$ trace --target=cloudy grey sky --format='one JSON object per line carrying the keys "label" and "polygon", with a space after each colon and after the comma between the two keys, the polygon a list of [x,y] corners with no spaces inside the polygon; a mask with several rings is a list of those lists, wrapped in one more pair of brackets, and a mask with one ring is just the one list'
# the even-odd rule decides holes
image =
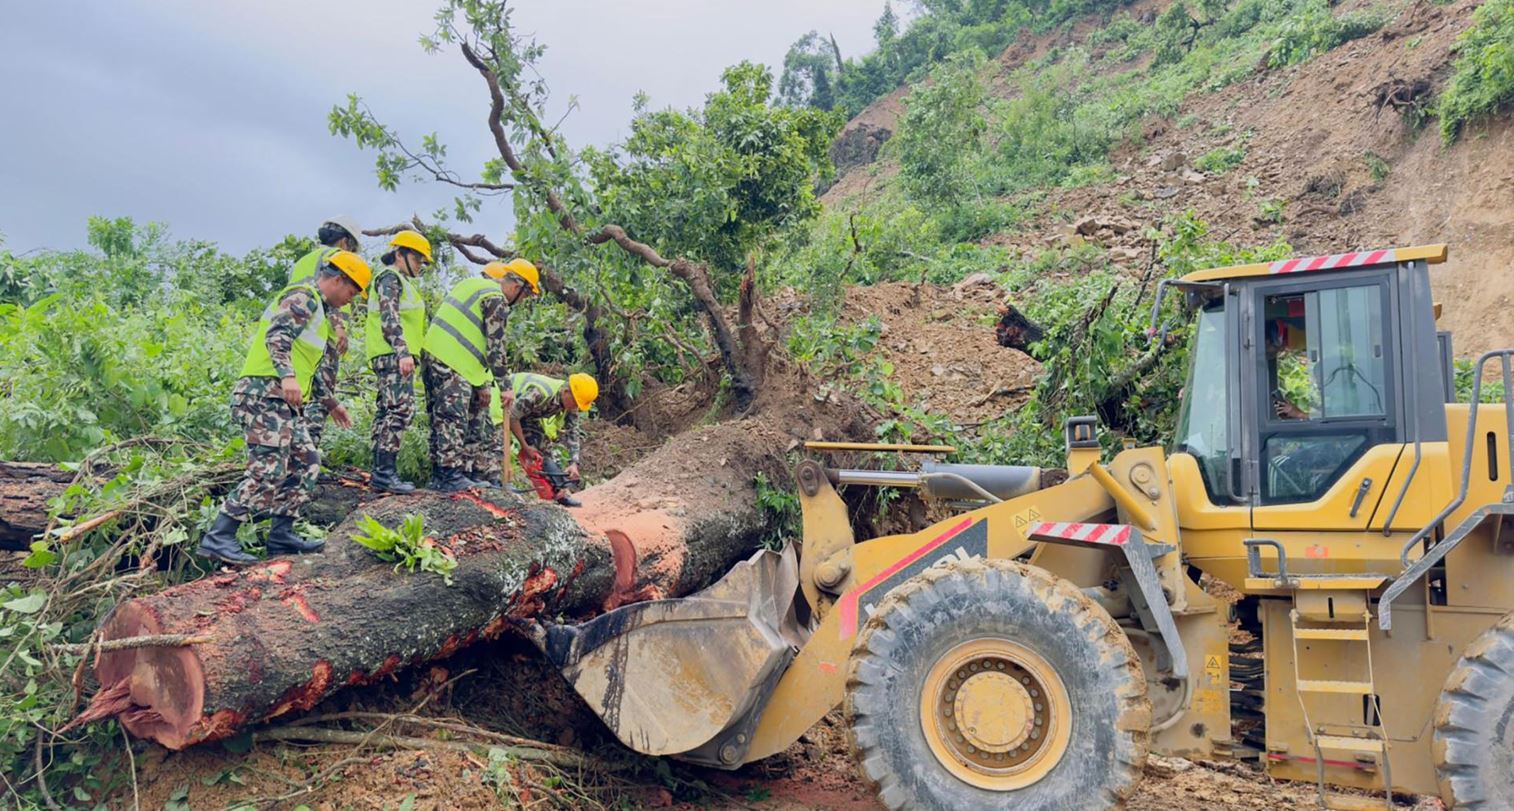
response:
{"label": "cloudy grey sky", "polygon": [[[366,228],[434,210],[451,196],[434,186],[406,185],[389,194],[374,184],[371,155],[328,133],[327,111],[355,91],[388,123],[413,141],[433,129],[441,135],[457,168],[477,166],[489,155],[482,84],[453,51],[428,57],[416,44],[438,4],[429,0],[102,0],[10,4],[0,34],[0,83],[6,99],[6,122],[0,126],[0,232],[9,251],[83,246],[90,214],[165,222],[177,237],[213,240],[234,253],[275,242],[287,233],[310,234],[323,217],[346,212]],[[624,136],[634,93],[649,92],[655,106],[696,106],[715,87],[722,67],[746,58],[779,70],[789,43],[810,29],[833,32],[848,57],[867,49],[884,0],[519,0],[515,25],[550,46],[541,66],[560,110],[575,95],[580,105],[562,127],[574,144],[603,144]],[[488,203],[478,225],[500,238],[509,228],[508,201]]]}

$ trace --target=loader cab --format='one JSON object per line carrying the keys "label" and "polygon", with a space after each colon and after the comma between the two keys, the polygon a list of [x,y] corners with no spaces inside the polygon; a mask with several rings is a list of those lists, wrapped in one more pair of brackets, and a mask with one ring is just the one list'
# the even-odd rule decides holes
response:
{"label": "loader cab", "polygon": [[1203,271],[1172,283],[1197,311],[1190,362],[1173,450],[1195,459],[1209,502],[1216,506],[1249,506],[1258,517],[1269,507],[1315,503],[1342,486],[1360,491],[1349,517],[1365,526],[1389,476],[1362,460],[1392,467],[1405,443],[1445,441],[1447,428],[1444,405],[1448,398],[1441,339],[1436,336],[1427,265],[1445,260],[1444,245],[1297,259]]}

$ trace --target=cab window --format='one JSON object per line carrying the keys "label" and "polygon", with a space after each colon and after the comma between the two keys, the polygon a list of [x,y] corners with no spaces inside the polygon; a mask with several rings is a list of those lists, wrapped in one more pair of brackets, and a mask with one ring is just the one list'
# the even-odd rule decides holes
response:
{"label": "cab window", "polygon": [[1372,284],[1263,295],[1259,311],[1262,318],[1264,414],[1260,415],[1262,462],[1260,492],[1262,504],[1307,502],[1320,498],[1369,447],[1393,440],[1385,308],[1388,301],[1384,284]]}

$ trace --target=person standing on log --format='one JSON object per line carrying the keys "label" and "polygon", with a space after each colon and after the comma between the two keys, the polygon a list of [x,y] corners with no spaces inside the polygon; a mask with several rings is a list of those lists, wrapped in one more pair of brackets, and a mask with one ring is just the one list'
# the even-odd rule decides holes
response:
{"label": "person standing on log", "polygon": [[[313,283],[319,270],[330,256],[339,251],[347,251],[354,254],[359,254],[361,230],[351,217],[339,216],[324,221],[317,231],[318,247],[302,256],[294,265],[288,282],[290,286],[303,283]],[[332,395],[331,391],[319,388],[307,399],[304,413],[314,443],[319,448],[328,414],[324,404]],[[334,308],[327,314],[333,333],[333,340],[327,348],[333,367],[332,380],[334,381],[340,358],[348,350],[348,335],[346,329],[346,316],[340,308]]]}
{"label": "person standing on log", "polygon": [[[466,279],[452,287],[425,334],[422,374],[426,390],[433,472],[430,488],[442,492],[454,492],[485,485],[469,478],[465,472],[469,464],[469,439],[480,440],[479,434],[487,425],[491,381],[509,379],[506,351],[506,328],[510,309],[528,295],[540,295],[540,275],[537,267],[521,257],[508,262],[492,262],[484,267],[482,277]],[[503,405],[509,407],[509,392]]]}
{"label": "person standing on log", "polygon": [[[510,378],[514,399],[510,407],[511,433],[520,444],[518,462],[540,498],[570,507],[582,506],[571,494],[569,488],[581,482],[580,453],[582,434],[582,414],[587,412],[598,397],[598,382],[589,374],[573,373],[565,380],[529,373],[517,373]],[[549,454],[549,436],[554,436],[568,451],[570,464],[565,472]]]}
{"label": "person standing on log", "polygon": [[[300,509],[314,493],[321,457],[301,407],[317,391],[316,380],[323,379],[323,392],[335,391],[335,358],[326,348],[335,338],[328,312],[344,306],[369,285],[372,270],[360,256],[342,249],[326,257],[311,280],[286,287],[265,310],[232,394],[232,416],[244,429],[248,454],[246,473],[224,503],[210,531],[201,538],[197,554],[230,565],[247,565],[259,560],[241,549],[236,536],[241,524],[264,512],[273,516],[267,546],[270,555],[320,552],[324,542],[307,540],[294,532],[294,522]],[[351,425],[345,408],[328,395],[324,408],[341,428]]]}
{"label": "person standing on log", "polygon": [[421,233],[406,230],[395,234],[390,243],[391,250],[380,258],[384,267],[375,277],[369,298],[365,340],[369,362],[377,381],[376,408],[372,426],[373,465],[371,483],[375,489],[393,493],[411,493],[415,487],[400,479],[397,470],[397,459],[403,434],[415,414],[415,369],[426,331],[425,306],[414,280],[432,260],[431,244]]}

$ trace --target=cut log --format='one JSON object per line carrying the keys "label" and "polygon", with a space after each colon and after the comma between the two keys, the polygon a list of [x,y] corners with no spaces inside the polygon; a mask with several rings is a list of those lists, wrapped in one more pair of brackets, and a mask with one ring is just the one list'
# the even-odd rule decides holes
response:
{"label": "cut log", "polygon": [[13,550],[25,550],[34,537],[46,530],[49,518],[49,501],[63,493],[76,475],[51,464],[15,462],[0,462],[0,549]]}
{"label": "cut log", "polygon": [[[755,549],[765,526],[752,481],[756,471],[782,477],[781,450],[804,425],[781,430],[727,424],[682,435],[613,480],[582,493],[583,508],[571,510],[495,490],[446,496],[426,491],[364,503],[328,535],[325,554],[283,558],[177,586],[123,603],[102,626],[103,640],[173,633],[209,638],[201,644],[105,651],[94,660],[100,689],[76,723],[115,716],[132,733],[175,749],[232,735],[246,726],[310,708],[340,688],[374,682],[406,666],[449,655],[463,646],[539,617],[584,618],[631,601],[689,593],[707,584]],[[435,573],[398,573],[351,539],[363,513],[393,527],[409,512],[424,515],[426,534],[459,559],[450,587]]]}

